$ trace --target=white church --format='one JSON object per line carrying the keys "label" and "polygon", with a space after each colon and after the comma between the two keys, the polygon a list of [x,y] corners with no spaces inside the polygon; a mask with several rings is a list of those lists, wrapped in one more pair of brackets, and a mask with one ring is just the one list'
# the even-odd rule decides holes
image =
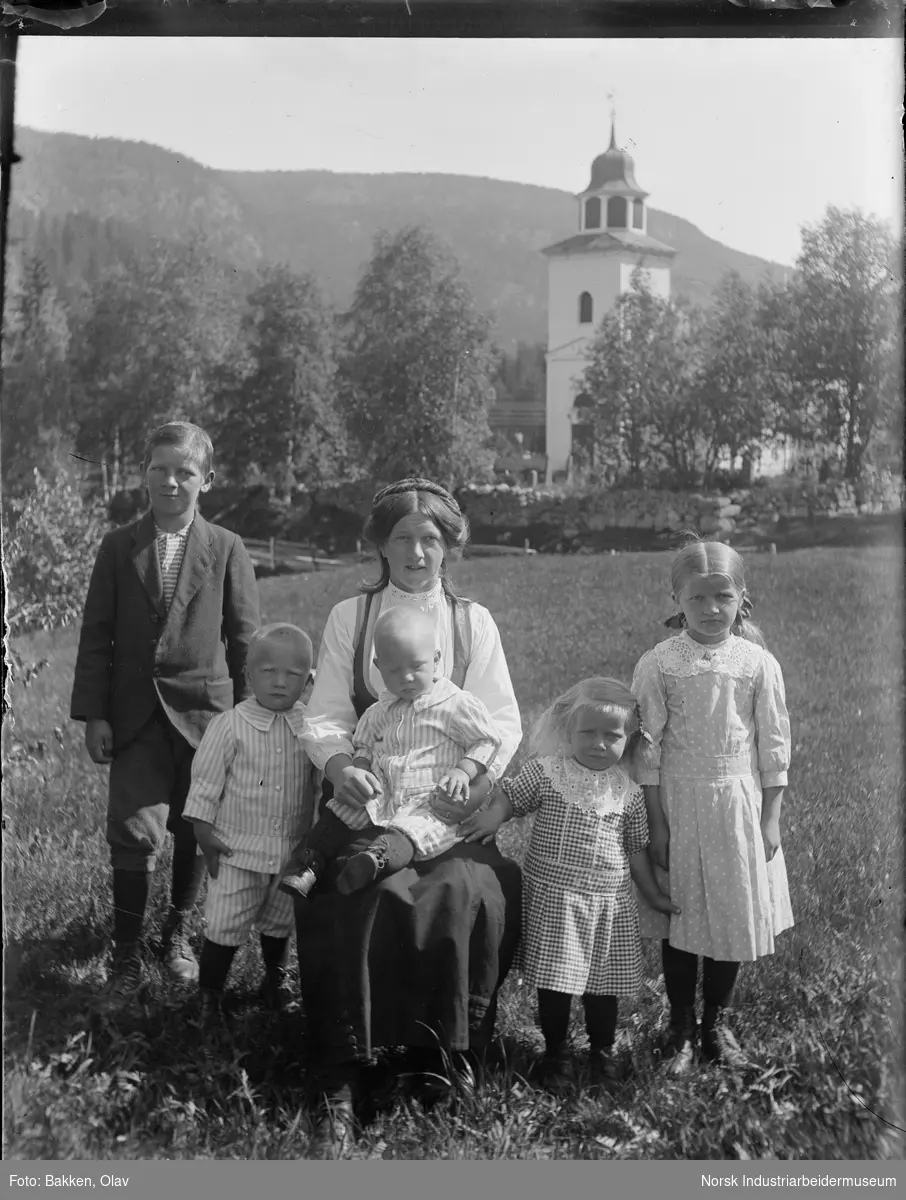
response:
{"label": "white church", "polygon": [[[581,404],[581,380],[589,361],[589,350],[603,317],[622,294],[630,290],[633,273],[640,269],[654,294],[668,300],[671,289],[671,265],[678,251],[647,234],[647,193],[638,186],[632,156],[617,147],[615,125],[613,121],[609,148],[593,160],[588,187],[576,197],[578,233],[541,251],[548,259],[546,394],[544,404],[509,403],[496,406],[489,415],[491,425],[517,441],[523,449],[521,460],[512,458],[509,468],[527,475],[526,467],[549,482],[568,477],[576,451],[590,435]],[[756,475],[769,476],[785,473],[798,456],[797,446],[780,438],[764,450],[754,466]],[[539,438],[544,429],[544,448]]]}
{"label": "white church", "polygon": [[576,405],[580,379],[588,363],[588,350],[601,319],[621,294],[629,290],[633,273],[638,268],[643,271],[653,293],[669,299],[672,261],[678,251],[647,234],[647,193],[637,184],[632,156],[617,147],[614,122],[609,148],[593,160],[589,185],[577,198],[578,233],[541,251],[548,257],[548,341],[546,357],[546,434],[547,480],[568,469],[575,441],[582,437],[582,416]]}

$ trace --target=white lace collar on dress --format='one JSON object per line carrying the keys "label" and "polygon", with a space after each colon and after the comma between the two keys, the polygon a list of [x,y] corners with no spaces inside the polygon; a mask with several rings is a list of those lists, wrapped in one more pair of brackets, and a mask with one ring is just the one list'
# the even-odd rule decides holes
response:
{"label": "white lace collar on dress", "polygon": [[660,668],[663,673],[678,677],[685,677],[712,672],[737,678],[750,677],[756,674],[762,660],[762,650],[757,644],[734,635],[719,643],[708,645],[699,643],[686,632],[658,644],[655,649]]}
{"label": "white lace collar on dress", "polygon": [[569,756],[552,756],[540,759],[542,772],[569,805],[600,814],[608,812],[622,812],[629,796],[636,786],[619,763],[605,771],[595,771],[584,767]]}

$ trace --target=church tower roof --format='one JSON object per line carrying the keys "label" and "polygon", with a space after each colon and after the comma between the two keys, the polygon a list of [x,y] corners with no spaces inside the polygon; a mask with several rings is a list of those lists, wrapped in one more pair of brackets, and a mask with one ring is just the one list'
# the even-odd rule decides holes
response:
{"label": "church tower roof", "polygon": [[592,164],[591,180],[583,195],[596,194],[620,194],[643,198],[649,194],[641,189],[635,177],[635,170],[633,158],[624,150],[619,149],[616,141],[615,118],[612,118],[611,138],[608,150],[595,158]]}

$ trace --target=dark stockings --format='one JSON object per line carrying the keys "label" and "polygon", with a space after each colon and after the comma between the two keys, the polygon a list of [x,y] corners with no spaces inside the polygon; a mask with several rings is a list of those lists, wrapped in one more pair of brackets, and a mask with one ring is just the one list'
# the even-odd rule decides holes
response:
{"label": "dark stockings", "polygon": [[[567,1038],[572,999],[571,994],[538,988],[539,1022],[548,1054],[561,1050]],[[586,1027],[592,1049],[603,1049],[613,1046],[616,1031],[618,1002],[616,997],[586,993],[582,998],[585,1013]]]}
{"label": "dark stockings", "polygon": [[[114,941],[119,946],[140,941],[150,889],[151,874],[144,871],[115,869],[113,873]],[[174,837],[172,873],[171,906],[177,912],[184,913],[193,907],[197,900],[205,877],[205,860],[197,854],[194,834],[188,822],[184,822],[186,829],[178,832]]]}
{"label": "dark stockings", "polygon": [[171,907],[178,912],[186,912],[193,907],[198,899],[204,881],[206,869],[204,858],[197,853],[197,845],[190,822],[182,821],[186,829],[180,828],[174,836],[171,895]]}
{"label": "dark stockings", "polygon": [[142,871],[113,869],[114,941],[116,946],[122,946],[139,941],[149,894],[151,874]]}
{"label": "dark stockings", "polygon": [[[201,989],[217,992],[224,990],[229,972],[238,947],[223,945],[205,938],[199,964],[199,985]],[[261,934],[260,941],[265,970],[269,977],[281,971],[285,966],[288,944],[288,938],[275,937]]]}
{"label": "dark stockings", "polygon": [[[694,1009],[695,1005],[698,968],[698,959],[696,955],[676,949],[666,939],[662,943],[662,958],[666,992],[672,1012]],[[705,1004],[720,1007],[727,1007],[731,1004],[733,992],[740,966],[739,962],[717,961],[707,957],[703,958],[703,998]]]}

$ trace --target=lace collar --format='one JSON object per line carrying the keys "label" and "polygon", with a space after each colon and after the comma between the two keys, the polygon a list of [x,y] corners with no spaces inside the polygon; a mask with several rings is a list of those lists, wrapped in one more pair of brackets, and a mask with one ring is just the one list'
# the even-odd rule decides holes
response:
{"label": "lace collar", "polygon": [[601,815],[608,813],[622,813],[630,794],[637,788],[621,765],[617,764],[604,771],[595,771],[582,766],[570,756],[553,756],[540,759],[542,772],[550,781],[568,805]]}
{"label": "lace collar", "polygon": [[437,608],[443,597],[443,589],[442,582],[439,578],[433,588],[427,591],[415,593],[404,591],[390,581],[384,591],[385,607],[413,607],[427,613]]}
{"label": "lace collar", "polygon": [[722,674],[736,678],[752,677],[756,674],[762,659],[762,651],[758,645],[733,634],[723,642],[712,644],[700,644],[685,631],[677,636],[660,643],[654,650],[662,672],[679,678],[708,673]]}

